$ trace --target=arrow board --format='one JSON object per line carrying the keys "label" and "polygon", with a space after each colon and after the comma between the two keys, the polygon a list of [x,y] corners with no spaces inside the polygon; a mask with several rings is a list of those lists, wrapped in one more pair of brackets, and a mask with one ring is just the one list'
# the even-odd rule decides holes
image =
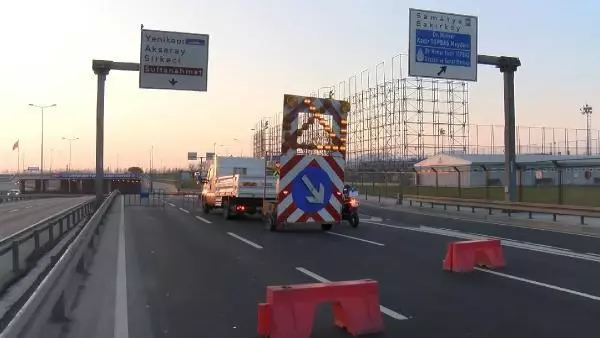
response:
{"label": "arrow board", "polygon": [[327,173],[322,168],[310,166],[300,172],[294,179],[292,183],[292,197],[294,202],[298,208],[307,213],[312,213],[317,212],[324,208],[331,198],[332,194],[332,188],[333,184]]}

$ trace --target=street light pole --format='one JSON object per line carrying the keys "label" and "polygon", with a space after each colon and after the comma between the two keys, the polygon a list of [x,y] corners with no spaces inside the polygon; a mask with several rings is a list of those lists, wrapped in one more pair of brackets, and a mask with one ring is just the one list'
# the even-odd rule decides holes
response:
{"label": "street light pole", "polygon": [[44,109],[54,107],[56,107],[56,104],[47,105],[45,106],[33,104],[30,103],[29,106],[35,107],[40,109],[41,111],[41,156],[40,163],[41,185],[41,191],[43,192],[45,191],[44,182],[44,173],[43,169],[44,165]]}
{"label": "street light pole", "polygon": [[586,116],[586,155],[590,156],[592,151],[591,150],[591,121],[592,107],[586,104],[586,105],[581,108],[580,111],[582,115]]}
{"label": "street light pole", "polygon": [[[78,137],[72,138],[62,137],[62,139],[68,141],[69,143],[69,156],[68,173],[71,173],[72,167],[72,142],[77,140],[79,139]],[[71,179],[69,176],[69,185],[68,183],[69,194],[71,191]]]}

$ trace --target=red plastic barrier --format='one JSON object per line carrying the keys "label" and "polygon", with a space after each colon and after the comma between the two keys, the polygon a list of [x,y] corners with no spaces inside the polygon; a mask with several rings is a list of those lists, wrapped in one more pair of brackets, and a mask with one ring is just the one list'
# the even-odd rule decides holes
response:
{"label": "red plastic barrier", "polygon": [[473,271],[475,266],[484,266],[490,268],[500,268],[506,266],[503,253],[500,239],[487,239],[485,240],[478,240],[453,242],[448,245],[448,249],[443,264],[443,269],[448,271],[459,272],[469,272]]}
{"label": "red plastic barrier", "polygon": [[258,334],[264,337],[277,338],[309,338],[311,334],[315,309],[321,302],[331,302],[333,306],[334,320],[335,325],[345,329],[353,335],[383,332],[383,321],[379,301],[378,281],[366,280],[294,285],[286,286],[267,286],[267,303],[261,303],[258,307]]}

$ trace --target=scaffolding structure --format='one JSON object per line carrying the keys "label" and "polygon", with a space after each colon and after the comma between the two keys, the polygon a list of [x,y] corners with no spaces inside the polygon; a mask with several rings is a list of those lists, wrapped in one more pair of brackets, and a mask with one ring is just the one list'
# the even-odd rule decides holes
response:
{"label": "scaffolding structure", "polygon": [[[327,97],[350,102],[351,110],[348,115],[348,148],[346,158],[348,169],[375,171],[400,171],[414,163],[437,153],[472,154],[502,154],[504,150],[504,134],[502,125],[469,125],[469,105],[468,86],[467,82],[436,79],[405,77],[407,57],[404,53],[392,58],[392,63],[379,63],[374,70],[366,70],[334,85],[322,87],[309,94],[314,97]],[[517,153],[523,154],[586,155],[586,130],[559,128],[518,126],[516,131]],[[271,117],[264,117],[255,124],[253,152],[255,157],[262,157],[266,154],[270,159],[276,159],[281,154],[281,112]],[[590,130],[591,155],[600,155],[600,131]],[[321,127],[314,125],[303,134],[304,140],[317,142],[322,135]],[[268,120],[268,127],[264,130],[260,129]]]}
{"label": "scaffolding structure", "polygon": [[[406,55],[399,55],[393,58],[387,73],[385,63],[378,64],[373,72],[366,70],[361,73],[360,77],[355,75],[335,86],[322,87],[310,95],[316,97],[329,97],[350,102],[351,108],[348,119],[349,126],[347,160],[348,166],[357,168],[364,165],[382,167],[391,170],[403,167],[405,162],[417,160],[433,153],[458,151],[465,153],[468,147],[468,85],[464,82],[432,79],[403,77],[403,65],[406,61]],[[276,116],[269,118],[264,118],[255,126],[254,145],[254,156],[276,156],[280,153],[281,133],[280,117]],[[313,126],[305,133],[304,138],[316,141],[322,133],[318,126]],[[269,128],[263,132],[260,127],[269,120]]]}

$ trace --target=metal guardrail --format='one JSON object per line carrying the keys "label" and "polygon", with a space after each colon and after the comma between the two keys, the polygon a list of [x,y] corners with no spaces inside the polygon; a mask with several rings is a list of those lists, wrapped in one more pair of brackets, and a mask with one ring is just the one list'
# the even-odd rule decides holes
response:
{"label": "metal guardrail", "polygon": [[[46,268],[47,273],[40,276],[41,281],[37,285],[31,285],[32,292],[5,327],[0,334],[0,338],[40,337],[42,329],[47,322],[49,318],[60,319],[67,318],[69,309],[69,299],[75,297],[76,291],[68,288],[69,282],[73,279],[75,272],[84,272],[87,261],[86,251],[94,248],[94,240],[100,229],[99,227],[108,209],[119,192],[114,190],[102,203],[85,224],[79,228],[80,232],[71,232],[69,239],[65,238],[65,244],[60,247],[56,247],[48,253],[51,257]],[[96,201],[85,202],[84,210],[90,211]],[[64,222],[55,222],[53,224],[64,227]]]}
{"label": "metal guardrail", "polygon": [[0,196],[0,203],[12,202],[16,201],[29,200],[37,199],[54,198],[64,198],[73,197],[88,196],[83,194],[70,194],[42,193],[26,193],[16,196]]}
{"label": "metal guardrail", "polygon": [[471,208],[473,213],[478,209],[487,209],[490,216],[494,210],[499,210],[505,213],[510,217],[512,213],[527,212],[530,219],[533,219],[533,213],[551,214],[553,217],[553,221],[556,221],[558,215],[580,217],[581,224],[585,224],[585,218],[600,218],[600,207],[589,207],[549,204],[517,202],[480,200],[457,198],[410,195],[398,195],[397,203],[401,204],[403,200],[408,200],[411,207],[415,201],[421,207],[425,204],[430,204],[432,208],[436,205],[443,205],[445,211],[448,206],[455,206],[459,212],[461,207]]}
{"label": "metal guardrail", "polygon": [[26,273],[36,262],[38,258],[51,249],[67,233],[78,223],[89,214],[91,213],[93,206],[93,201],[85,201],[42,220],[0,240],[0,291],[4,291],[9,286],[17,279]]}

